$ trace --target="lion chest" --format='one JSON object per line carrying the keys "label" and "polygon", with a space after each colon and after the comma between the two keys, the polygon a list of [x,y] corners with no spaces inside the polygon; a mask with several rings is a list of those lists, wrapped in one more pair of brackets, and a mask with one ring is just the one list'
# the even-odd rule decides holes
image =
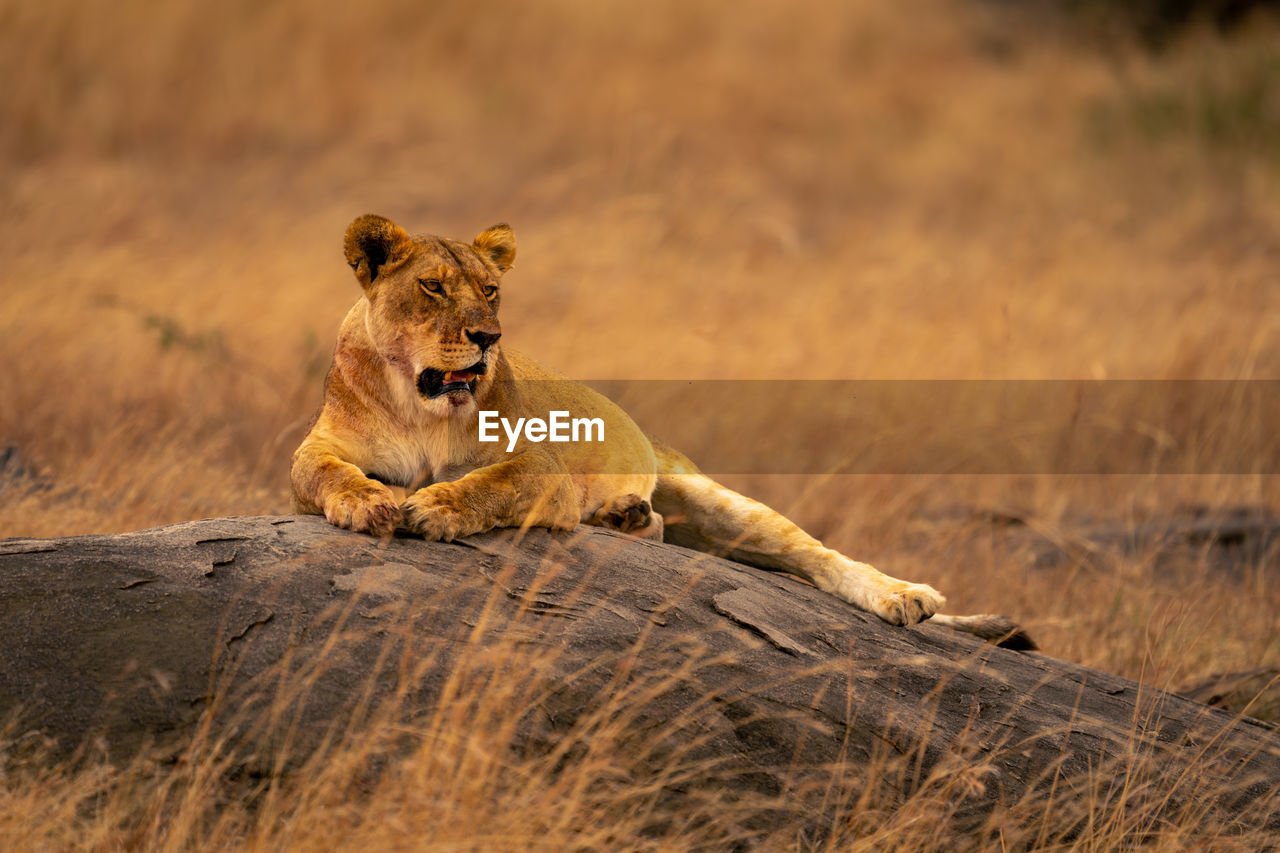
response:
{"label": "lion chest", "polygon": [[456,479],[478,466],[475,437],[464,431],[449,428],[448,424],[426,426],[417,430],[384,434],[374,440],[364,466],[366,473],[384,482],[405,487],[422,485]]}

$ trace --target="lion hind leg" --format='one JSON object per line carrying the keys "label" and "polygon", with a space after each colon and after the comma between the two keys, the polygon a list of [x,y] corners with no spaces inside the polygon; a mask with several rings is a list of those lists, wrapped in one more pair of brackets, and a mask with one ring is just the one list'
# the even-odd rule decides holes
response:
{"label": "lion hind leg", "polygon": [[661,515],[653,511],[651,504],[638,494],[630,493],[610,499],[586,521],[587,524],[604,528],[659,542],[663,539],[663,519]]}
{"label": "lion hind leg", "polygon": [[899,626],[917,623],[937,613],[946,599],[932,587],[893,578],[824,546],[780,513],[719,484],[702,474],[678,452],[659,446],[659,476],[653,497],[653,507],[666,518],[664,541],[715,554],[761,568],[795,574],[818,587]]}

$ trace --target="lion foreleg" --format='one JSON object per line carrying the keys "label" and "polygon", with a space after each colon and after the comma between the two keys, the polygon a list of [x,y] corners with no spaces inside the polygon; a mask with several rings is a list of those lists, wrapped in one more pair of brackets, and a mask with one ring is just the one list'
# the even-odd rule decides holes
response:
{"label": "lion foreleg", "polygon": [[571,476],[551,459],[535,454],[529,454],[477,469],[454,481],[437,483],[422,488],[407,498],[400,506],[404,527],[429,539],[446,541],[500,527],[571,529],[578,523],[580,511]]}
{"label": "lion foreleg", "polygon": [[367,477],[359,467],[343,460],[338,449],[320,441],[307,440],[294,455],[291,471],[291,479],[294,507],[297,512],[323,514],[330,523],[343,528],[380,535],[391,535],[400,520],[400,510],[394,493],[385,485]]}

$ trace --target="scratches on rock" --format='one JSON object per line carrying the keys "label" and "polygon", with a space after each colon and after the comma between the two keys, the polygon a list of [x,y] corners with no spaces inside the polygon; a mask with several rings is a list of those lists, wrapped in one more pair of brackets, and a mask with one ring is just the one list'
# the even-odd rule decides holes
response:
{"label": "scratches on rock", "polygon": [[158,579],[153,576],[146,576],[144,577],[136,577],[123,580],[118,584],[116,588],[122,590],[130,589],[139,586],[154,582]]}
{"label": "scratches on rock", "polygon": [[715,610],[735,623],[761,636],[778,649],[794,656],[813,655],[812,651],[797,641],[775,625],[764,602],[748,590],[739,588],[715,595],[711,601]]}
{"label": "scratches on rock", "polygon": [[0,556],[53,552],[58,550],[59,546],[56,541],[24,539],[11,539],[0,543]]}
{"label": "scratches on rock", "polygon": [[531,612],[539,615],[572,619],[577,619],[587,615],[588,607],[580,602],[566,604],[556,600],[557,593],[553,591],[532,591],[525,589],[513,589],[509,587],[504,587],[505,594],[511,599],[519,602]]}
{"label": "scratches on rock", "polygon": [[224,641],[225,645],[229,647],[234,643],[242,640],[255,628],[265,624],[273,618],[274,614],[270,608],[260,605],[243,614],[237,614],[238,618],[228,620],[228,633]]}
{"label": "scratches on rock", "polygon": [[202,574],[206,577],[212,576],[216,568],[228,565],[234,561],[237,555],[237,547],[232,543],[247,541],[247,537],[232,536],[230,537],[217,537],[197,540],[196,545],[203,553],[208,554],[211,563],[202,569]]}
{"label": "scratches on rock", "polygon": [[627,614],[595,597],[585,597],[578,593],[570,593],[545,583],[538,583],[533,585],[511,584],[504,572],[495,572],[486,567],[480,567],[481,576],[498,588],[510,599],[519,603],[531,613],[541,616],[555,617],[573,620],[585,618],[595,611],[608,611],[624,621],[634,622]]}
{"label": "scratches on rock", "polygon": [[425,578],[424,574],[420,569],[405,563],[387,562],[385,563],[355,567],[346,573],[332,577],[330,582],[332,590],[336,592],[357,593],[381,600],[390,600],[402,597],[406,590],[412,590],[422,585]]}

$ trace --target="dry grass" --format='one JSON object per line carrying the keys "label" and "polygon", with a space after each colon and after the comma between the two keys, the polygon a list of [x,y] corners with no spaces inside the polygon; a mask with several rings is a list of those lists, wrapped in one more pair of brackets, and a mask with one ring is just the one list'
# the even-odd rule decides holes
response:
{"label": "dry grass", "polygon": [[[1242,756],[1204,738],[1170,764],[1148,735],[1159,726],[1160,697],[1140,698],[1128,740],[1119,735],[1117,756],[1070,774],[1051,764],[1021,777],[1028,743],[1001,737],[1002,722],[988,720],[947,743],[937,764],[923,763],[946,677],[918,707],[903,708],[870,743],[851,733],[836,764],[804,759],[803,741],[746,732],[763,721],[777,727],[779,710],[766,703],[726,727],[725,708],[764,686],[734,652],[714,654],[697,638],[643,631],[613,659],[557,661],[563,646],[529,639],[548,634],[534,608],[497,620],[506,591],[483,583],[492,600],[478,595],[465,653],[456,655],[457,632],[447,627],[439,636],[404,629],[434,615],[430,598],[390,603],[375,630],[386,637],[385,662],[398,678],[351,685],[351,702],[322,722],[330,732],[299,734],[303,708],[333,659],[368,641],[369,629],[354,596],[338,601],[315,621],[336,626],[316,655],[301,651],[262,678],[277,687],[264,707],[252,692],[216,691],[204,720],[218,720],[168,757],[109,768],[89,758],[73,770],[51,767],[38,748],[7,736],[6,774],[0,781],[0,836],[8,849],[305,850],[764,850],[1123,849],[1147,844],[1161,850],[1264,849],[1271,837],[1263,827],[1280,810],[1280,790],[1250,793],[1238,812],[1226,815],[1215,807],[1224,796],[1239,794],[1250,777],[1238,773]],[[834,660],[769,674],[769,685],[823,683],[850,702],[851,722],[861,717],[847,661]],[[614,672],[609,690],[581,691],[564,674],[576,669]],[[781,723],[825,739],[833,718],[816,719],[799,707]],[[1089,735],[1091,724],[1072,716],[1061,728],[1036,734],[1060,742]],[[737,671],[746,683],[716,679],[721,688],[691,693],[704,670]],[[780,763],[741,757],[754,736]],[[988,793],[1007,791],[994,808],[981,807]],[[775,794],[758,779],[743,782],[744,773],[777,781]],[[298,753],[294,746],[320,740],[315,752]],[[437,655],[454,658],[443,669]]]}
{"label": "dry grass", "polygon": [[[5,267],[0,327],[0,444],[19,447],[40,481],[0,481],[0,536],[40,536],[131,529],[195,517],[287,511],[287,460],[315,406],[335,327],[357,292],[338,250],[343,227],[358,213],[380,211],[413,228],[464,236],[502,218],[515,224],[522,252],[504,296],[504,328],[512,344],[577,377],[697,379],[1280,378],[1280,148],[1276,24],[1257,20],[1229,43],[1200,35],[1156,58],[1125,49],[1106,57],[975,4],[920,0],[909,8],[875,2],[605,3],[377,3],[323,9],[303,3],[0,2],[0,179]],[[789,512],[831,545],[948,592],[953,610],[1016,613],[1051,653],[1165,686],[1280,660],[1274,552],[1224,575],[1206,552],[1171,569],[1157,548],[1125,555],[1104,571],[1071,561],[1041,569],[955,508],[1015,510],[1051,540],[1069,538],[1084,519],[1133,523],[1193,506],[1280,506],[1274,455],[1250,476],[738,476],[731,483]],[[276,849],[320,837],[353,847],[377,843],[400,821],[426,839],[443,823],[482,825],[512,801],[450,790],[379,800],[385,821],[327,808],[323,786],[276,814],[219,818],[202,802],[190,836],[163,827],[159,814],[201,783],[194,767],[170,778],[50,775],[4,792],[0,831],[16,847],[200,846],[203,841]],[[524,811],[561,808],[568,828],[592,825],[596,805],[552,781],[523,787]],[[1110,825],[1084,844],[1103,850],[1123,840]],[[705,442],[774,440],[709,431]],[[849,826],[865,827],[862,801],[853,799]],[[904,830],[901,848],[928,846]]]}

